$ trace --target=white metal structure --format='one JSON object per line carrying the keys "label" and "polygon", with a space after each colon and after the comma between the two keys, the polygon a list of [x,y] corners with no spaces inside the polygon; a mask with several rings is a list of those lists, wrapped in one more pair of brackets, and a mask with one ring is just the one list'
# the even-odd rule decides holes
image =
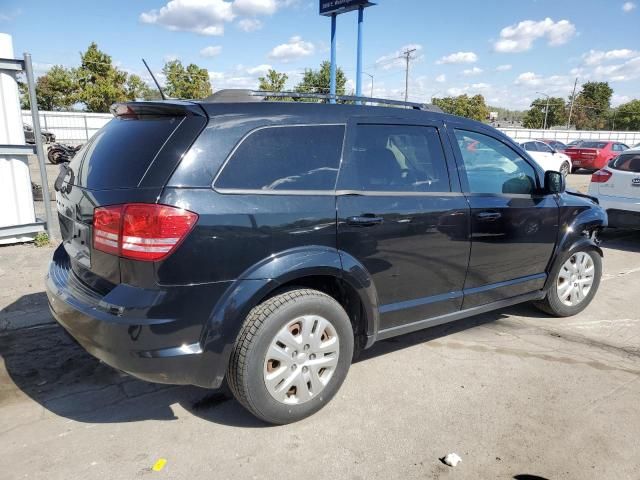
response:
{"label": "white metal structure", "polygon": [[544,142],[534,140],[522,143],[521,145],[534,160],[546,171],[556,171],[560,172],[565,176],[569,174],[571,170],[571,160],[569,156],[563,153],[556,151]]}
{"label": "white metal structure", "polygon": [[589,194],[597,198],[600,204],[607,212],[609,216],[609,226],[614,227],[640,228],[640,149],[630,149],[611,161],[608,166],[593,174],[591,183],[589,187]]}
{"label": "white metal structure", "polygon": [[[85,143],[90,138],[109,121],[114,117],[109,113],[67,112],[43,111],[39,111],[40,124],[45,131],[50,131],[56,135],[56,141],[73,145]],[[24,124],[31,125],[32,119],[31,111],[22,111],[22,120]]]}
{"label": "white metal structure", "polygon": [[34,232],[44,230],[43,226],[37,224],[35,215],[28,162],[28,155],[33,153],[33,148],[25,146],[25,142],[21,119],[19,96],[16,75],[21,68],[9,60],[13,58],[12,36],[0,32],[0,60],[0,86],[0,147],[0,206],[0,244],[13,243],[32,240]]}

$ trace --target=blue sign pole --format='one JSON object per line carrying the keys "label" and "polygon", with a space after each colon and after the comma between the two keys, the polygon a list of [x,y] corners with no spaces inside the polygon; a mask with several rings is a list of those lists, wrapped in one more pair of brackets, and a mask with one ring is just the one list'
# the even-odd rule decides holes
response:
{"label": "blue sign pole", "polygon": [[330,94],[332,98],[330,99],[330,103],[335,103],[336,87],[336,32],[337,14],[333,13],[331,16],[331,54],[330,77]]}
{"label": "blue sign pole", "polygon": [[[362,43],[363,17],[364,7],[360,6],[358,10],[358,24],[357,47],[357,58],[356,81],[356,96],[361,98],[362,94]],[[359,104],[361,103],[357,102]]]}

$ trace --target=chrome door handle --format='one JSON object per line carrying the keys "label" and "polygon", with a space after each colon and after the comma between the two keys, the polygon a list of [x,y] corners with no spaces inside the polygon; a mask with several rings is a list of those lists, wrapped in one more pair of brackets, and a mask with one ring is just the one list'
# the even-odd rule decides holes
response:
{"label": "chrome door handle", "polygon": [[347,218],[347,224],[355,226],[365,227],[377,225],[382,224],[384,220],[382,217],[378,217],[374,215],[370,214],[365,214],[360,216],[352,216]]}
{"label": "chrome door handle", "polygon": [[498,212],[481,212],[475,215],[480,220],[485,220],[489,221],[496,220],[500,218],[501,218],[502,214]]}

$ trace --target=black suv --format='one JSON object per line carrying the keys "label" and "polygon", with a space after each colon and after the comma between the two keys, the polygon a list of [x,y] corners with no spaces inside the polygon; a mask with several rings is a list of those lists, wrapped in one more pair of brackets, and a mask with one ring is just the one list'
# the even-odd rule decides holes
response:
{"label": "black suv", "polygon": [[280,424],[299,420],[319,410],[336,394],[356,353],[384,339],[529,300],[554,316],[569,316],[583,310],[595,295],[601,276],[601,254],[596,235],[606,224],[606,214],[593,199],[564,191],[564,180],[558,172],[544,172],[514,141],[487,125],[435,111],[434,107],[410,108],[300,102],[238,101],[221,94],[201,102],[168,101],[119,104],[113,107],[114,119],[98,132],[62,171],[56,183],[58,212],[63,241],[54,254],[46,280],[50,309],[57,320],[89,352],[113,367],[149,381],[217,388],[227,382],[234,395],[251,413],[268,422]]}

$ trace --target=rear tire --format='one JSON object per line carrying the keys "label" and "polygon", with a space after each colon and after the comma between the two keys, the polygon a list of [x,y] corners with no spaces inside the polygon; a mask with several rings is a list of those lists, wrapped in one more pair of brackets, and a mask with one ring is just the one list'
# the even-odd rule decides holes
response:
{"label": "rear tire", "polygon": [[575,315],[581,312],[590,304],[598,289],[602,273],[602,264],[600,256],[596,250],[579,250],[566,255],[562,260],[559,268],[554,269],[553,276],[553,282],[544,300],[533,303],[537,308],[550,315],[558,317],[566,317]]}
{"label": "rear tire", "polygon": [[570,172],[571,174],[571,167],[569,163],[568,162],[564,162],[561,166],[560,168],[560,172],[565,178]]}
{"label": "rear tire", "polygon": [[268,423],[281,424],[296,422],[317,412],[333,398],[345,379],[353,357],[354,337],[350,320],[342,306],[331,297],[319,291],[308,289],[295,289],[276,295],[253,308],[247,317],[239,334],[231,356],[227,376],[230,388],[235,398],[255,416]]}

